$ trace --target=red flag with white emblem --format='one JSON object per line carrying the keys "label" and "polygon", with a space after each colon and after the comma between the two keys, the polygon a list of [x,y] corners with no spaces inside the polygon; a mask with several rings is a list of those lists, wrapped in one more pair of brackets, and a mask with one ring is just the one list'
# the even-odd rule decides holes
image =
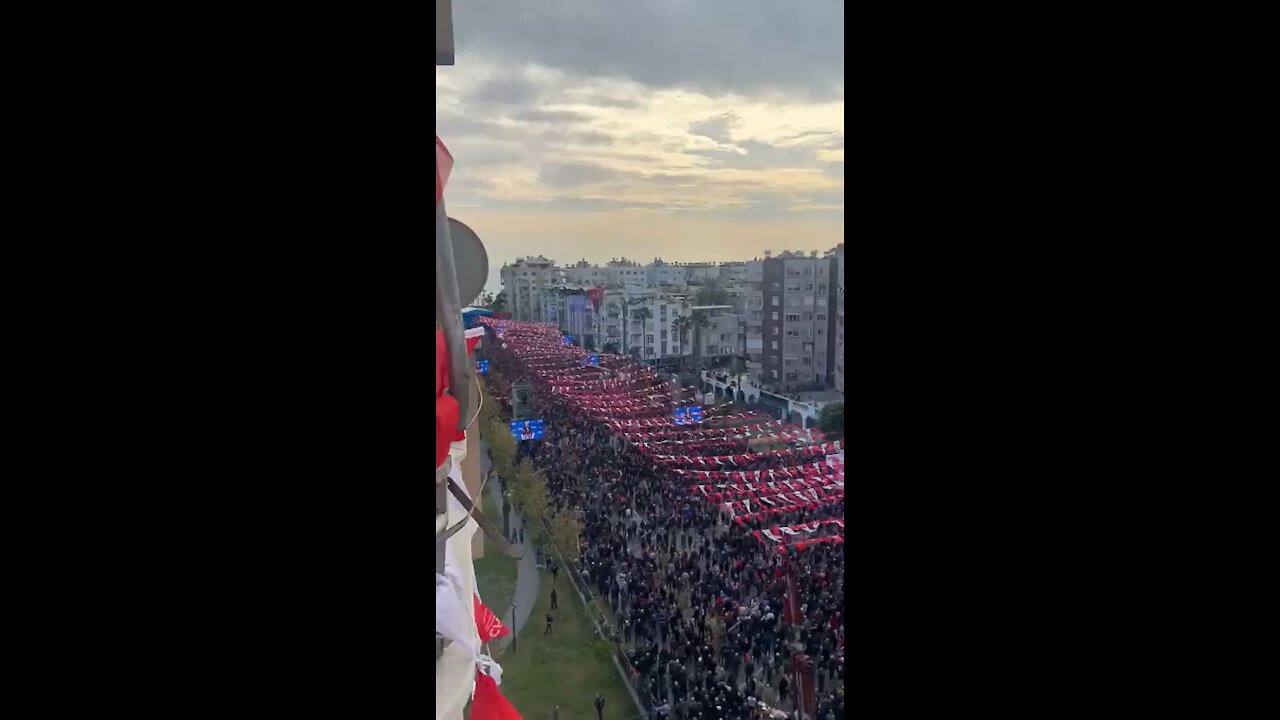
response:
{"label": "red flag with white emblem", "polygon": [[479,638],[482,643],[504,635],[511,631],[481,602],[479,596],[473,595],[473,601],[475,620]]}

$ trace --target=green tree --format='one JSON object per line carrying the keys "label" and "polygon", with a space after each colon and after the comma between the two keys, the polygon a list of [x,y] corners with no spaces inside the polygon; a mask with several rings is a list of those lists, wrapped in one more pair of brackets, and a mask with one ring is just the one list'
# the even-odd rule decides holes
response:
{"label": "green tree", "polygon": [[700,305],[723,305],[728,303],[729,296],[728,291],[720,286],[717,280],[711,279],[698,289],[695,295],[696,302]]}
{"label": "green tree", "polygon": [[533,520],[530,527],[536,537],[545,538],[543,527],[544,523],[549,523],[552,505],[546,486],[544,474],[536,469],[531,460],[525,458],[519,464],[515,472],[515,482],[512,491],[513,504]]}
{"label": "green tree", "polygon": [[556,512],[549,523],[551,539],[568,561],[576,561],[580,559],[579,541],[581,530],[581,524],[574,512],[566,508]]}
{"label": "green tree", "polygon": [[641,359],[644,362],[647,358],[646,322],[652,318],[652,312],[646,305],[635,312],[635,317],[641,321],[641,338],[642,342]]}
{"label": "green tree", "polygon": [[490,309],[496,312],[505,311],[507,303],[506,300],[506,292],[504,290],[499,292],[493,300],[490,306]]}
{"label": "green tree", "polygon": [[515,478],[513,464],[516,452],[516,441],[510,433],[509,428],[500,418],[496,418],[490,422],[490,429],[487,440],[492,468],[506,482],[508,489]]}
{"label": "green tree", "polygon": [[488,291],[483,291],[478,298],[476,303],[477,307],[486,308],[490,308],[494,301],[494,295]]}
{"label": "green tree", "polygon": [[836,434],[842,441],[844,438],[844,413],[843,402],[828,403],[819,409],[818,428],[825,433],[830,434]]}

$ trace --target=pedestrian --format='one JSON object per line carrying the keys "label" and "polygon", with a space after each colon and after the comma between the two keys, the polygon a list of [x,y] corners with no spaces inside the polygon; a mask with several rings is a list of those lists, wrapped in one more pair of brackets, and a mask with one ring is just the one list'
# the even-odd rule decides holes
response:
{"label": "pedestrian", "polygon": [[553,582],[558,581],[558,565],[552,563],[550,569],[553,576]]}
{"label": "pedestrian", "polygon": [[544,635],[548,634],[552,632],[552,627],[554,619],[551,613],[547,611],[546,616],[546,626],[544,631]]}
{"label": "pedestrian", "polygon": [[604,699],[602,693],[597,693],[594,700],[594,705],[597,715],[597,720],[602,720],[602,711],[604,704]]}
{"label": "pedestrian", "polygon": [[556,589],[552,587],[550,594],[551,605],[551,609],[558,609],[558,601]]}

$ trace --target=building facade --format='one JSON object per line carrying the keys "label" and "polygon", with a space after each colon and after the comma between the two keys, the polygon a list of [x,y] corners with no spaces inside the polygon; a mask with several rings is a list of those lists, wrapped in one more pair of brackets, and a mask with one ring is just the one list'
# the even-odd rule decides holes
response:
{"label": "building facade", "polygon": [[[544,297],[561,279],[562,275],[553,260],[541,256],[519,257],[514,263],[503,266],[500,271],[500,277],[506,296],[507,310],[513,319],[518,321],[555,322],[554,313],[548,318],[544,313],[548,308]],[[553,301],[550,305],[553,312],[558,303]]]}
{"label": "building facade", "polygon": [[837,260],[834,256],[818,258],[785,253],[778,257],[764,260],[762,289],[762,379],[764,383],[789,391],[830,386],[834,363],[834,339]]}
{"label": "building facade", "polygon": [[835,339],[833,384],[836,390],[843,393],[845,386],[845,317],[844,313],[845,297],[844,264],[844,244],[840,243],[837,247],[835,252],[837,263],[837,287],[835,325],[833,331]]}

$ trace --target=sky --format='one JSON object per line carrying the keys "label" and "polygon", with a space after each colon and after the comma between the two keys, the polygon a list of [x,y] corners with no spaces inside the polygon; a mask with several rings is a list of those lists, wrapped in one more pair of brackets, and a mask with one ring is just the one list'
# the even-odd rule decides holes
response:
{"label": "sky", "polygon": [[436,67],[436,132],[456,160],[444,197],[449,215],[470,226],[483,241],[491,264],[486,290],[499,291],[499,267],[519,256],[542,254],[564,265],[582,259],[598,264],[622,256],[644,263],[658,256],[667,261],[718,261],[762,257],[764,250],[826,250],[843,241],[844,181],[843,0],[632,0],[610,4],[596,0],[453,0],[456,65]]}

